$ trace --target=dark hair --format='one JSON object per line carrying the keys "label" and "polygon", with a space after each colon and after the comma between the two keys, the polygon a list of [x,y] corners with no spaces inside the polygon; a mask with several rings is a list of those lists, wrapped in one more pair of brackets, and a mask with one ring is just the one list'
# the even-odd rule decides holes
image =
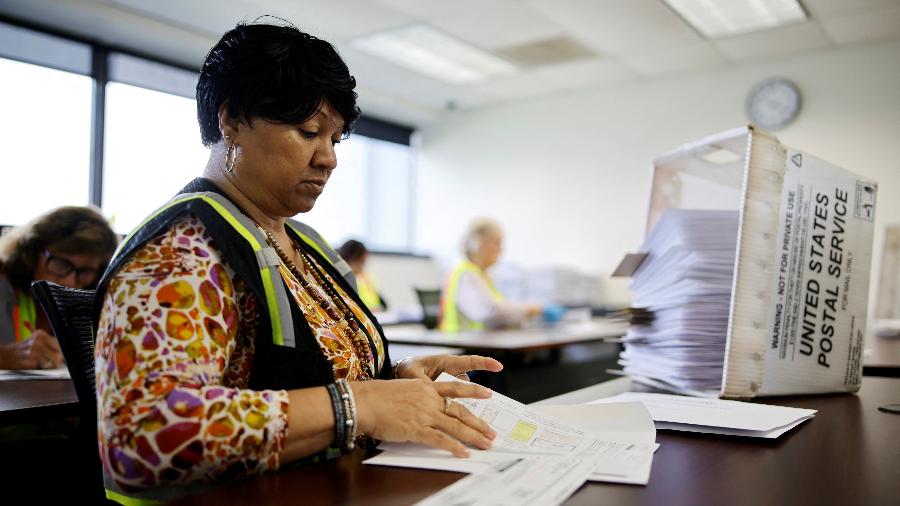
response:
{"label": "dark hair", "polygon": [[112,256],[119,240],[105,218],[96,209],[89,207],[65,206],[50,211],[21,226],[15,228],[0,239],[0,268],[13,286],[28,293],[38,259],[45,249],[51,246],[60,253],[77,254],[94,254],[103,257],[103,267]]}
{"label": "dark hair", "polygon": [[198,120],[203,144],[208,147],[223,138],[219,126],[218,111],[222,104],[227,102],[227,111],[231,117],[249,121],[258,117],[274,123],[300,123],[314,116],[326,99],[343,118],[345,123],[342,134],[347,135],[360,115],[360,110],[356,104],[355,80],[333,46],[292,26],[241,23],[224,34],[218,43],[207,54],[200,73],[196,91]]}
{"label": "dark hair", "polygon": [[348,262],[352,262],[358,260],[368,253],[368,251],[364,244],[356,240],[350,239],[338,248],[337,251],[344,260]]}

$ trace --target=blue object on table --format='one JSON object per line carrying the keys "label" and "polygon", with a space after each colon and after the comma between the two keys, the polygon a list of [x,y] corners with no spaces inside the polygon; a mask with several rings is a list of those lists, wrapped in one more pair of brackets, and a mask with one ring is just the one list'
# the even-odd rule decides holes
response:
{"label": "blue object on table", "polygon": [[548,323],[555,323],[561,320],[567,310],[564,306],[559,305],[555,304],[549,304],[542,307],[542,316],[544,321]]}

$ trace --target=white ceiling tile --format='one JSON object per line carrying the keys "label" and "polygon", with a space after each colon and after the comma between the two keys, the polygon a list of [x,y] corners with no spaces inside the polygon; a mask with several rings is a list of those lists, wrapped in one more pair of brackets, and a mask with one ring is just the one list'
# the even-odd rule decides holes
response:
{"label": "white ceiling tile", "polygon": [[619,59],[627,66],[643,76],[657,76],[719,65],[727,62],[726,58],[714,48],[712,44],[707,42],[687,46],[678,46],[661,51],[641,53],[620,56]]}
{"label": "white ceiling tile", "polygon": [[182,0],[157,0],[153,2],[148,2],[141,0],[106,0],[112,7],[176,26],[181,26],[217,39],[226,31],[232,28],[240,21],[251,21],[264,13],[260,8],[252,3],[236,0],[223,4],[221,8],[212,9],[204,2],[186,2]]}
{"label": "white ceiling tile", "polygon": [[803,0],[802,4],[813,19],[823,19],[849,12],[874,9],[887,6],[900,4],[900,0]]}
{"label": "white ceiling tile", "polygon": [[[281,18],[312,34],[334,42],[364,33],[396,27],[410,22],[410,17],[387,8],[375,6],[364,0],[343,0],[339,3],[322,0],[306,0],[299,2],[280,0],[230,0],[226,2],[216,2],[208,0],[157,0],[150,2],[143,0],[104,0],[113,7],[139,14],[177,26],[183,26],[201,33],[217,37],[240,22],[251,22],[262,16],[273,16],[269,21],[278,22],[277,18]],[[353,12],[354,16],[348,16],[346,12]]]}
{"label": "white ceiling tile", "polygon": [[140,15],[131,11],[113,7],[95,0],[78,2],[58,0],[1,0],[0,12],[18,18],[32,21],[40,25],[55,28],[103,43],[158,58],[171,63],[198,68],[209,49],[217,39],[210,35],[200,33],[183,25],[178,25]]}
{"label": "white ceiling tile", "polygon": [[[284,17],[302,30],[326,39],[333,43],[361,35],[406,25],[413,22],[414,18],[390,8],[368,0],[305,0],[301,1],[289,0],[245,0],[258,6],[263,13]],[[220,8],[219,5],[227,6],[229,2],[220,2],[210,1],[210,9]]]}
{"label": "white ceiling tile", "polygon": [[377,3],[405,14],[418,20],[428,20],[434,17],[439,16],[458,8],[457,5],[472,0],[464,0],[457,2],[442,0],[375,0]]}
{"label": "white ceiling tile", "polygon": [[452,35],[481,48],[491,50],[551,38],[562,34],[562,29],[531,8],[515,0],[458,0],[454,1],[436,0],[379,0],[380,2],[396,9],[410,16],[416,17]]}
{"label": "white ceiling tile", "polygon": [[704,41],[691,27],[659,0],[523,0],[567,30],[582,42],[604,53],[615,55],[660,50],[674,46],[695,44]]}
{"label": "white ceiling tile", "polygon": [[[385,118],[418,124],[446,116],[448,103],[464,108],[547,95],[561,91],[626,83],[634,80],[723,64],[722,58],[733,61],[753,60],[871,39],[900,36],[900,0],[801,0],[812,19],[804,23],[708,42],[659,0],[229,0],[0,0],[1,13],[167,60],[197,67],[218,36],[239,21],[251,21],[264,13],[283,17],[297,26],[336,44],[359,81],[360,104],[367,110]],[[536,68],[521,74],[472,86],[454,86],[434,80],[373,57],[352,51],[346,41],[355,36],[406,26],[417,22],[427,23],[477,46],[496,51],[509,46],[567,36],[602,54],[598,57]]]}
{"label": "white ceiling tile", "polygon": [[361,88],[374,90],[434,109],[443,109],[447,103],[454,100],[457,94],[457,87],[441,82],[372,56],[348,46],[339,46],[338,50]]}
{"label": "white ceiling tile", "polygon": [[752,60],[775,56],[780,56],[803,51],[829,47],[831,43],[819,25],[814,22],[808,21],[761,31],[716,40],[712,42],[715,47],[730,60],[737,61]]}
{"label": "white ceiling tile", "polygon": [[545,19],[526,6],[518,4],[507,9],[481,9],[475,17],[471,12],[459,11],[432,22],[438,27],[477,46],[490,50],[518,45],[557,37],[563,33],[562,29]]}
{"label": "white ceiling tile", "polygon": [[359,95],[358,104],[365,116],[373,117],[396,122],[406,125],[424,125],[438,121],[447,114],[447,110],[440,110],[409,101],[403,98],[362,87],[357,88]]}
{"label": "white ceiling tile", "polygon": [[556,83],[564,89],[581,89],[616,84],[633,80],[637,77],[635,73],[620,62],[610,58],[595,58],[542,67],[534,72],[548,81]]}
{"label": "white ceiling tile", "polygon": [[900,2],[898,5],[877,9],[848,13],[842,16],[825,19],[819,22],[830,38],[837,44],[846,44],[870,40],[900,37]]}
{"label": "white ceiling tile", "polygon": [[476,104],[480,98],[483,102],[500,103],[548,94],[565,87],[559,83],[552,81],[537,72],[527,72],[516,76],[494,79],[485,83],[470,86],[465,96],[459,101],[459,105],[465,108]]}

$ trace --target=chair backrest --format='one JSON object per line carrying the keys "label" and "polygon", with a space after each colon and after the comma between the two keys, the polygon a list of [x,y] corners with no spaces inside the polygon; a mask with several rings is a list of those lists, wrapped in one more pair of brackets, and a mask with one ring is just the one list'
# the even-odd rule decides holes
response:
{"label": "chair backrest", "polygon": [[423,311],[423,323],[427,329],[437,329],[440,309],[441,290],[435,289],[422,289],[416,288],[415,290],[420,304]]}
{"label": "chair backrest", "polygon": [[102,465],[98,451],[97,430],[97,405],[96,401],[93,316],[94,290],[71,289],[48,281],[34,281],[32,285],[32,292],[46,314],[62,351],[79,401],[80,419],[77,442],[81,458],[71,478],[78,486],[72,490],[73,497],[77,497],[84,503],[109,505],[115,504],[106,499],[102,475]]}
{"label": "chair backrest", "polygon": [[93,314],[93,306],[95,291],[68,288],[48,281],[34,281],[31,286],[36,299],[46,313],[54,334],[58,340],[80,404],[86,412],[95,412],[96,405],[95,388]]}

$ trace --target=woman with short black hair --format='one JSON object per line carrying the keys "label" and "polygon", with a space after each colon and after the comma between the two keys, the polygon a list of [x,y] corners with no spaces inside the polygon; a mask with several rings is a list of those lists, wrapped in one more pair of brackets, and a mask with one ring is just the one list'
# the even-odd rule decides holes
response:
{"label": "woman with short black hair", "polygon": [[351,270],[314,230],[289,218],[312,208],[336,166],[335,145],[345,137],[358,117],[354,79],[332,46],[291,26],[241,24],[226,33],[206,56],[197,87],[197,108],[203,143],[212,149],[203,177],[194,180],[128,237],[98,288],[96,364],[100,447],[110,497],[167,498],[184,492],[173,488],[272,470],[292,461],[329,459],[371,440],[418,441],[465,457],[467,444],[488,449],[495,432],[451,397],[489,397],[490,391],[470,383],[432,381],[443,371],[457,376],[471,370],[501,370],[499,362],[478,356],[433,356],[390,364],[387,341],[377,321],[357,296]]}

